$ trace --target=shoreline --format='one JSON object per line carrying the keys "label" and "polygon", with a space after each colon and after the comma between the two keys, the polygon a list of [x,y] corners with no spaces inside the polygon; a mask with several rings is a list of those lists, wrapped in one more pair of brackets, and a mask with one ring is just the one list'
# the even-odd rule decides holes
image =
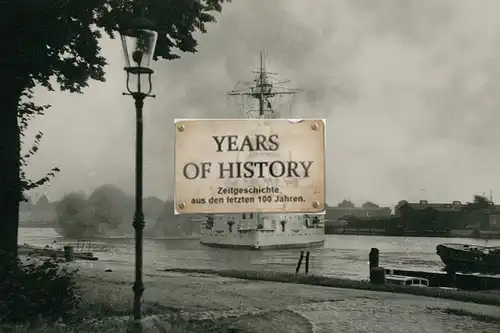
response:
{"label": "shoreline", "polygon": [[169,268],[160,271],[167,272],[194,274],[203,274],[247,280],[295,284],[347,289],[404,294],[445,299],[487,305],[500,306],[500,290],[474,291],[452,290],[432,287],[422,288],[388,285],[374,285],[367,281],[361,281],[315,275],[308,275],[289,273],[266,271],[230,270],[196,269],[174,268]]}
{"label": "shoreline", "polygon": [[[484,230],[479,232],[479,234],[475,234],[474,230],[465,230],[460,229],[452,230],[446,233],[441,232],[420,234],[415,231],[407,231],[400,234],[388,233],[383,229],[371,228],[347,228],[343,226],[327,226],[325,229],[325,235],[366,236],[393,237],[429,238],[456,238],[478,240],[500,240],[500,231],[494,231]],[[144,237],[144,239],[153,240],[194,240],[199,239],[200,235],[193,235],[191,236],[173,236],[151,237]],[[54,225],[47,223],[20,223],[19,227],[25,229],[55,229]],[[93,240],[99,240],[118,239],[129,240],[134,239],[134,235],[128,236],[101,236],[86,238],[84,239]],[[62,235],[60,238],[64,238]]]}
{"label": "shoreline", "polygon": [[[247,283],[276,283],[301,286],[320,287],[330,289],[341,289],[381,294],[387,293],[423,297],[430,297],[434,299],[449,300],[500,307],[500,290],[472,291],[454,290],[430,287],[420,288],[390,285],[374,285],[366,281],[362,281],[322,276],[269,271],[235,270],[223,270],[196,268],[166,268],[161,270],[150,268],[144,270],[144,281],[153,279],[157,283],[165,283],[173,276],[187,276],[211,278],[227,278]],[[115,263],[102,262],[73,262],[66,265],[79,269],[79,282],[83,284],[94,281],[102,283],[121,284],[132,283],[134,276],[134,268],[132,264],[126,266]],[[165,281],[161,281],[161,276],[165,276]],[[104,272],[109,268],[112,272]]]}
{"label": "shoreline", "polygon": [[[259,281],[248,271],[229,271],[172,269],[168,272],[145,268],[144,274],[143,317],[142,321],[145,333],[156,332],[192,333],[213,332],[227,333],[231,332],[252,333],[270,332],[283,333],[298,333],[359,331],[374,332],[395,332],[393,322],[399,322],[398,331],[445,333],[452,331],[471,331],[480,329],[485,332],[498,332],[500,325],[499,307],[495,306],[405,294],[400,292],[382,292],[388,290],[368,290],[348,288],[345,281],[336,279],[340,285],[319,286],[307,284],[305,278],[328,285],[324,279],[315,281],[313,277],[269,272],[259,272]],[[21,326],[16,332],[43,333],[56,331],[67,333],[82,332],[125,333],[130,326],[133,295],[134,265],[105,262],[74,262],[62,264],[70,269],[79,269],[77,284],[84,294],[79,312],[85,317],[76,324],[45,324],[42,328],[32,329]],[[238,275],[237,279],[227,275]],[[63,329],[55,329],[62,325]],[[292,276],[299,280],[293,281]]]}
{"label": "shoreline", "polygon": [[492,240],[500,240],[500,230],[479,230],[479,232],[472,229],[452,229],[448,231],[438,230],[434,231],[430,230],[421,234],[418,230],[406,229],[400,232],[388,231],[384,229],[376,228],[357,228],[341,226],[325,226],[325,234],[328,235],[365,236],[399,237],[431,238],[460,238],[469,239]]}

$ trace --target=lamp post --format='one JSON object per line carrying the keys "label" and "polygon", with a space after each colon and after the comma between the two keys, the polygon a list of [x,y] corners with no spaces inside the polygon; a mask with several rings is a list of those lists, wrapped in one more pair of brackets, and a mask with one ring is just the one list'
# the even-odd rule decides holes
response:
{"label": "lamp post", "polygon": [[121,31],[120,34],[125,60],[126,82],[126,88],[128,92],[122,94],[134,97],[135,102],[136,116],[136,147],[135,170],[135,211],[133,225],[135,232],[135,279],[133,287],[134,296],[133,309],[133,316],[136,321],[141,320],[141,306],[142,296],[144,289],[142,269],[143,269],[143,231],[145,224],[142,205],[143,193],[143,107],[145,97],[156,97],[150,94],[152,90],[152,85],[151,78],[153,71],[150,67],[153,57],[157,40],[158,34],[154,29],[151,23],[142,16],[132,22],[130,28]]}

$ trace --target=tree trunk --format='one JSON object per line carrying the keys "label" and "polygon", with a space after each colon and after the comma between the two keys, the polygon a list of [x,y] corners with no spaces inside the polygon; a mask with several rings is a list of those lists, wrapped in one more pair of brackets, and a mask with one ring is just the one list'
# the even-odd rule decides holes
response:
{"label": "tree trunk", "polygon": [[11,258],[17,257],[18,226],[19,224],[19,205],[21,192],[20,181],[20,133],[17,114],[18,105],[23,89],[21,85],[16,83],[15,76],[13,80],[6,79],[8,83],[5,89],[1,89],[0,97],[3,103],[0,113],[0,221],[0,255],[5,255]]}

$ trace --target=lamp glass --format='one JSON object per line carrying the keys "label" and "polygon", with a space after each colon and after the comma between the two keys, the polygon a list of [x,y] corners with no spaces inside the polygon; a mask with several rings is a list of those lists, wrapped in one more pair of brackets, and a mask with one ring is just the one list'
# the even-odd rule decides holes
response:
{"label": "lamp glass", "polygon": [[150,72],[158,36],[157,32],[153,30],[141,28],[136,29],[130,29],[122,31],[120,35],[122,44],[125,63],[125,69],[130,71],[133,74],[137,74]]}

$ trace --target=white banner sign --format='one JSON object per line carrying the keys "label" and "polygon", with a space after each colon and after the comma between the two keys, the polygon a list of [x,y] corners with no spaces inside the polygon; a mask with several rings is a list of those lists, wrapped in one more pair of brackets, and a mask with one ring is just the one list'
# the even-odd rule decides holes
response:
{"label": "white banner sign", "polygon": [[325,120],[253,119],[210,119],[206,120],[175,120],[175,214],[239,213],[250,212],[275,213],[315,213],[323,211],[325,207]]}

